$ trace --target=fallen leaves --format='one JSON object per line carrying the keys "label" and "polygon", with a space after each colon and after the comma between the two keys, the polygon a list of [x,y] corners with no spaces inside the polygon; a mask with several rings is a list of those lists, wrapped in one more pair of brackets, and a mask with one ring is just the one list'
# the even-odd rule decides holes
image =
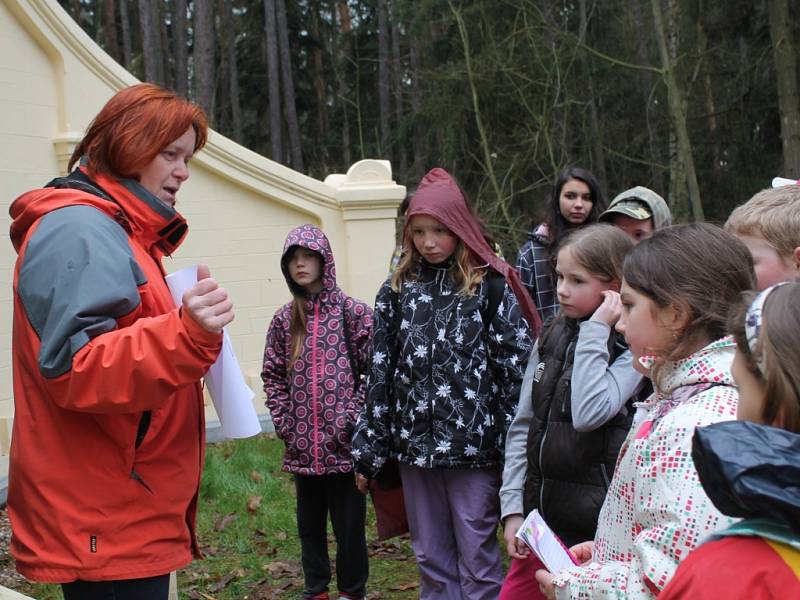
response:
{"label": "fallen leaves", "polygon": [[264,565],[264,569],[274,580],[286,576],[293,577],[299,575],[301,571],[301,567],[298,564],[285,561],[274,561],[274,562]]}
{"label": "fallen leaves", "polygon": [[392,585],[389,589],[393,591],[405,591],[415,589],[419,587],[419,582],[415,581],[414,582],[400,583]]}
{"label": "fallen leaves", "polygon": [[214,527],[215,531],[220,532],[225,530],[229,524],[238,519],[239,515],[236,513],[229,513],[221,518],[216,522]]}
{"label": "fallen leaves", "polygon": [[412,557],[408,554],[407,550],[396,541],[392,540],[381,541],[375,540],[368,545],[368,553],[370,557],[379,558],[388,558],[398,560],[406,560]]}
{"label": "fallen leaves", "polygon": [[248,512],[253,513],[257,512],[261,504],[262,496],[258,495],[252,495],[248,498],[247,507]]}
{"label": "fallen leaves", "polygon": [[246,573],[244,569],[237,569],[237,570],[223,577],[212,585],[210,586],[209,591],[214,592],[218,592],[222,590],[229,585],[229,583],[235,579],[244,577]]}

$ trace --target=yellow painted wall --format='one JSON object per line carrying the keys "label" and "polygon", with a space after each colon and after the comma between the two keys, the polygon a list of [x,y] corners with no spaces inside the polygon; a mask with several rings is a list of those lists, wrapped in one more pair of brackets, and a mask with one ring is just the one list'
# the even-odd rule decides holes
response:
{"label": "yellow painted wall", "polygon": [[[285,168],[211,131],[207,147],[192,162],[190,179],[181,189],[178,207],[191,226],[188,238],[173,258],[164,259],[168,272],[199,262],[209,264],[212,274],[232,293],[237,317],[229,330],[245,376],[257,392],[256,405],[261,405],[259,372],[266,328],[277,307],[290,299],[279,265],[279,258],[286,232],[307,221],[319,225],[329,237],[336,257],[339,283],[346,292],[372,304],[394,246],[394,216],[406,190],[392,181],[390,164],[384,161],[362,161],[352,166],[347,174],[333,175],[322,182]],[[62,174],[73,148],[95,114],[117,89],[138,82],[94,43],[53,0],[0,0],[0,455],[8,451],[9,419],[13,411],[11,365],[12,278],[15,255],[8,237],[8,206],[18,195]]]}

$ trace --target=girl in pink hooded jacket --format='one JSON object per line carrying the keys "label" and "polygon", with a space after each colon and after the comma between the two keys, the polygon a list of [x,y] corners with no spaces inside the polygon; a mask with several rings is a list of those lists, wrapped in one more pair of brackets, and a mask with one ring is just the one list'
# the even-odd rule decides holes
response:
{"label": "girl in pink hooded jacket", "polygon": [[373,312],[367,305],[344,294],[336,284],[335,265],[329,242],[320,229],[312,225],[303,225],[288,233],[280,264],[294,299],[277,310],[268,329],[262,373],[266,400],[277,435],[286,445],[283,470],[293,474],[297,493],[297,518],[305,582],[304,598],[327,599],[331,573],[327,550],[327,515],[329,511],[337,543],[336,570],[339,598],[363,598],[369,572],[365,535],[365,499],[355,487],[350,443],[353,427],[363,403],[364,385],[361,375],[367,372]]}

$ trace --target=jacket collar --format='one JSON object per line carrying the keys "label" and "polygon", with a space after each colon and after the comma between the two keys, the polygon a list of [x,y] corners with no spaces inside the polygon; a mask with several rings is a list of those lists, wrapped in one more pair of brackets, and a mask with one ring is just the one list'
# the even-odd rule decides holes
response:
{"label": "jacket collar", "polygon": [[93,178],[100,188],[108,194],[121,210],[122,214],[116,216],[121,225],[131,232],[153,254],[170,255],[180,246],[188,231],[188,226],[185,220],[174,208],[166,206],[135,180],[127,179],[119,179],[103,174],[96,174]]}

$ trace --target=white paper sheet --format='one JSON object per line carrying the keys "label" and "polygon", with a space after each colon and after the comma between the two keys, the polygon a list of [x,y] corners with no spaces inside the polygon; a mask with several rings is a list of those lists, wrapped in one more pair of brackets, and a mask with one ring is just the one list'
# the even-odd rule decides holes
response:
{"label": "white paper sheet", "polygon": [[[252,402],[254,394],[244,379],[228,333],[223,330],[223,344],[218,358],[205,375],[205,380],[221,425],[223,436],[227,438],[245,438],[261,433],[261,426]],[[181,306],[183,294],[197,282],[197,266],[192,266],[168,275],[166,281],[176,306]]]}
{"label": "white paper sheet", "polygon": [[515,536],[524,542],[542,562],[550,573],[557,574],[563,569],[575,566],[577,562],[561,541],[549,527],[535,508],[526,518]]}
{"label": "white paper sheet", "polygon": [[775,188],[790,185],[794,185],[798,183],[797,180],[784,178],[780,177],[775,177],[772,181],[772,187]]}

